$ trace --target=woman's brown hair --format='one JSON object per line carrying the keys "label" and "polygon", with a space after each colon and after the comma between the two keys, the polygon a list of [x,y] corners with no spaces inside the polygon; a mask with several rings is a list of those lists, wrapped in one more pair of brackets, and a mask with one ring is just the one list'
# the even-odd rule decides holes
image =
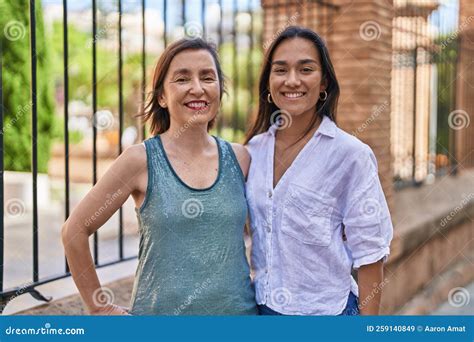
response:
{"label": "woman's brown hair", "polygon": [[[144,111],[141,115],[146,123],[150,120],[150,134],[155,135],[166,132],[170,126],[170,116],[167,108],[161,107],[159,103],[159,97],[162,96],[164,80],[174,57],[181,52],[187,50],[205,50],[210,53],[214,61],[216,68],[220,91],[220,101],[225,90],[224,76],[215,47],[213,44],[207,42],[200,38],[191,39],[187,38],[176,41],[169,45],[162,53],[155,67],[152,85],[152,90],[149,94],[145,104]],[[208,123],[208,130],[210,130],[215,122],[215,118]]]}
{"label": "woman's brown hair", "polygon": [[[327,97],[325,101],[318,101],[316,108],[316,112],[303,137],[309,132],[317,121],[318,117],[328,116],[332,121],[336,122],[336,116],[337,104],[340,92],[339,86],[332,63],[330,59],[328,50],[322,38],[312,30],[305,28],[294,26],[290,26],[283,31],[272,43],[266,52],[259,82],[259,103],[257,116],[254,122],[248,131],[244,144],[247,144],[254,136],[267,131],[273,122],[279,122],[278,114],[279,108],[273,103],[268,103],[267,98],[269,93],[269,81],[273,56],[276,49],[284,40],[295,38],[303,38],[313,43],[319,53],[322,67],[322,78],[326,83],[326,87]],[[276,117],[271,116],[277,111]]]}

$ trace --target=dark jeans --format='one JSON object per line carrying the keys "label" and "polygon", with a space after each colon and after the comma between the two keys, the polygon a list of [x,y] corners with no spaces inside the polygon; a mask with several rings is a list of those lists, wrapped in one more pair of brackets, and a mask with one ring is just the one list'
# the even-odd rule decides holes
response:
{"label": "dark jeans", "polygon": [[[340,315],[343,316],[354,316],[359,315],[358,301],[358,297],[356,297],[351,291],[348,298],[348,301],[346,307]],[[261,315],[284,315],[280,313],[273,310],[265,305],[258,305],[258,314]]]}

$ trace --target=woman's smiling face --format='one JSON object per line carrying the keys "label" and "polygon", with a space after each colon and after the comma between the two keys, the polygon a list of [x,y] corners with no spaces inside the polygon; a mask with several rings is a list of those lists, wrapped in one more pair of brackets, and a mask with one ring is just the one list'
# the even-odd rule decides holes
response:
{"label": "woman's smiling face", "polygon": [[220,92],[218,75],[215,63],[210,53],[205,50],[186,50],[177,54],[171,62],[164,81],[163,92],[159,98],[160,106],[167,108],[170,115],[171,121],[175,121],[180,126],[185,124],[192,125],[206,124],[212,120],[217,114],[220,104]]}
{"label": "woman's smiling face", "polygon": [[276,48],[272,59],[272,63],[269,81],[269,88],[272,100],[281,110],[287,111],[290,115],[295,116],[310,112],[315,114],[316,110],[316,104],[319,99],[320,92],[324,91],[326,86],[322,80],[322,72],[320,58],[318,51],[312,42],[306,39],[300,38],[292,38],[284,41]]}

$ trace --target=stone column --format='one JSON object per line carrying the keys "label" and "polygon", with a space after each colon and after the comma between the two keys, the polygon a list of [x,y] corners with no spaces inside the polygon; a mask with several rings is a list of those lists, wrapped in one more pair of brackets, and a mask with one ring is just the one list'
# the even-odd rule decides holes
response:
{"label": "stone column", "polygon": [[460,0],[460,9],[458,33],[459,45],[460,47],[458,60],[456,86],[456,111],[452,113],[450,126],[456,128],[453,130],[455,137],[455,157],[458,163],[458,168],[461,172],[464,168],[470,167],[474,167],[474,2],[471,0]]}

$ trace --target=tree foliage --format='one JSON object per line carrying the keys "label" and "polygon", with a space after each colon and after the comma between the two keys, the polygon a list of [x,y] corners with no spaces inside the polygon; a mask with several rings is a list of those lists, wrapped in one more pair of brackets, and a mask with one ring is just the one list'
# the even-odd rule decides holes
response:
{"label": "tree foliage", "polygon": [[32,143],[32,126],[31,69],[30,46],[29,39],[30,35],[29,0],[0,0],[0,24],[3,73],[4,125],[1,132],[4,136],[5,151],[4,160],[6,170],[25,171],[30,171],[32,167],[31,155],[32,151],[32,144],[36,144],[38,152],[38,169],[41,173],[46,171],[53,137],[52,134],[54,126],[54,83],[50,77],[50,54],[45,36],[41,2],[36,0],[36,10],[37,84],[37,123],[38,131],[37,140]]}

